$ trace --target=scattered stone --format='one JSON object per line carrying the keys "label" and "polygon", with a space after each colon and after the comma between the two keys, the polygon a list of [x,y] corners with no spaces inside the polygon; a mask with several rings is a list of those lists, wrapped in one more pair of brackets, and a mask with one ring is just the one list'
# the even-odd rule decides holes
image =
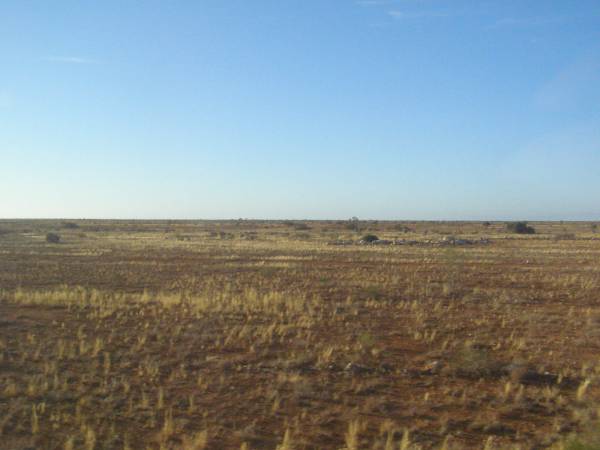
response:
{"label": "scattered stone", "polygon": [[492,243],[488,238],[482,238],[478,240],[464,239],[450,236],[446,237],[439,242],[440,245],[486,245]]}
{"label": "scattered stone", "polygon": [[372,245],[391,245],[394,243],[390,240],[387,240],[379,239],[371,242]]}
{"label": "scattered stone", "polygon": [[376,239],[372,240],[362,239],[357,241],[349,240],[337,240],[327,242],[327,245],[336,246],[367,245],[380,246],[403,245],[415,246],[418,245],[427,245],[444,246],[451,245],[456,246],[479,245],[486,245],[491,243],[490,239],[483,238],[476,240],[457,238],[451,236],[447,236],[440,240],[434,240],[430,239],[420,241],[416,240],[398,239],[393,240],[383,239]]}
{"label": "scattered stone", "polygon": [[439,373],[443,366],[442,362],[438,360],[434,360],[427,363],[423,368],[422,372],[425,374],[435,374]]}
{"label": "scattered stone", "polygon": [[394,367],[389,364],[383,363],[379,366],[379,372],[384,373],[390,373],[394,371]]}
{"label": "scattered stone", "polygon": [[362,374],[372,372],[372,369],[368,368],[368,367],[351,362],[349,363],[348,363],[344,369],[344,371],[355,375],[360,374]]}

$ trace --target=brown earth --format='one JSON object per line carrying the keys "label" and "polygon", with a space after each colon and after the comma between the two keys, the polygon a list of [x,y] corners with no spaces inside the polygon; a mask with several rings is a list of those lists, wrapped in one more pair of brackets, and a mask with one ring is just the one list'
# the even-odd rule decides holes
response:
{"label": "brown earth", "polygon": [[[277,449],[512,448],[550,448],[576,432],[587,438],[589,425],[595,423],[600,392],[600,237],[589,223],[533,223],[536,235],[509,234],[503,223],[449,222],[327,222],[211,221],[182,222],[76,221],[75,225],[57,221],[0,221],[0,449],[144,449],[148,448]],[[418,243],[391,246],[327,245],[331,241],[357,239],[366,233]],[[448,235],[487,243],[444,245],[439,242]],[[46,243],[45,236],[50,230],[62,236],[59,244]]]}

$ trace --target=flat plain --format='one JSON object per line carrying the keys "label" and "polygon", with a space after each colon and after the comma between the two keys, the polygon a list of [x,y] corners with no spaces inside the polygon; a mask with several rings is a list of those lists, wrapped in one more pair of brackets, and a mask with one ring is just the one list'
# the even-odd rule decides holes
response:
{"label": "flat plain", "polygon": [[[599,448],[595,431],[600,395],[600,234],[590,222],[534,223],[536,234],[511,234],[501,222],[250,221],[47,221],[0,220],[0,449],[348,449],[485,449]],[[399,245],[357,244],[368,233]],[[59,243],[46,242],[50,232],[60,235]]]}

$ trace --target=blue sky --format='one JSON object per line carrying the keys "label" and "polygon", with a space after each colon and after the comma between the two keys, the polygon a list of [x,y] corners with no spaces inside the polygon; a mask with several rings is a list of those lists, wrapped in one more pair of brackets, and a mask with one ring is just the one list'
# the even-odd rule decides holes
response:
{"label": "blue sky", "polygon": [[121,1],[39,1],[7,0],[0,2],[0,217],[143,218],[306,218],[447,219],[600,219],[600,3],[596,1],[288,0]]}

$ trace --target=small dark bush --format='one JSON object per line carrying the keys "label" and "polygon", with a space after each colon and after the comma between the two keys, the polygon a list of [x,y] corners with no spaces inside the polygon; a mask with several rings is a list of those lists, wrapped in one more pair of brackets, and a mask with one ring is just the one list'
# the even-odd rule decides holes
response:
{"label": "small dark bush", "polygon": [[59,235],[55,233],[50,232],[46,234],[46,240],[48,243],[52,243],[55,244],[60,242],[60,237]]}
{"label": "small dark bush", "polygon": [[63,228],[68,229],[75,229],[79,228],[79,225],[77,223],[73,222],[63,222],[62,225]]}
{"label": "small dark bush", "polygon": [[379,240],[379,238],[375,235],[371,234],[367,234],[361,238],[362,241],[370,243],[371,242],[373,242]]}
{"label": "small dark bush", "polygon": [[495,377],[501,375],[502,363],[494,358],[488,349],[475,346],[468,346],[454,354],[449,361],[450,367],[457,375],[468,378]]}
{"label": "small dark bush", "polygon": [[491,223],[488,221],[484,221],[482,225],[485,227],[487,227],[491,226]]}
{"label": "small dark bush", "polygon": [[515,222],[507,223],[507,229],[512,232],[519,234],[533,234],[535,233],[535,229],[531,226],[529,226],[527,222],[521,221],[517,222]]}
{"label": "small dark bush", "polygon": [[300,231],[306,230],[310,230],[310,226],[304,223],[297,223],[294,225],[294,229]]}

